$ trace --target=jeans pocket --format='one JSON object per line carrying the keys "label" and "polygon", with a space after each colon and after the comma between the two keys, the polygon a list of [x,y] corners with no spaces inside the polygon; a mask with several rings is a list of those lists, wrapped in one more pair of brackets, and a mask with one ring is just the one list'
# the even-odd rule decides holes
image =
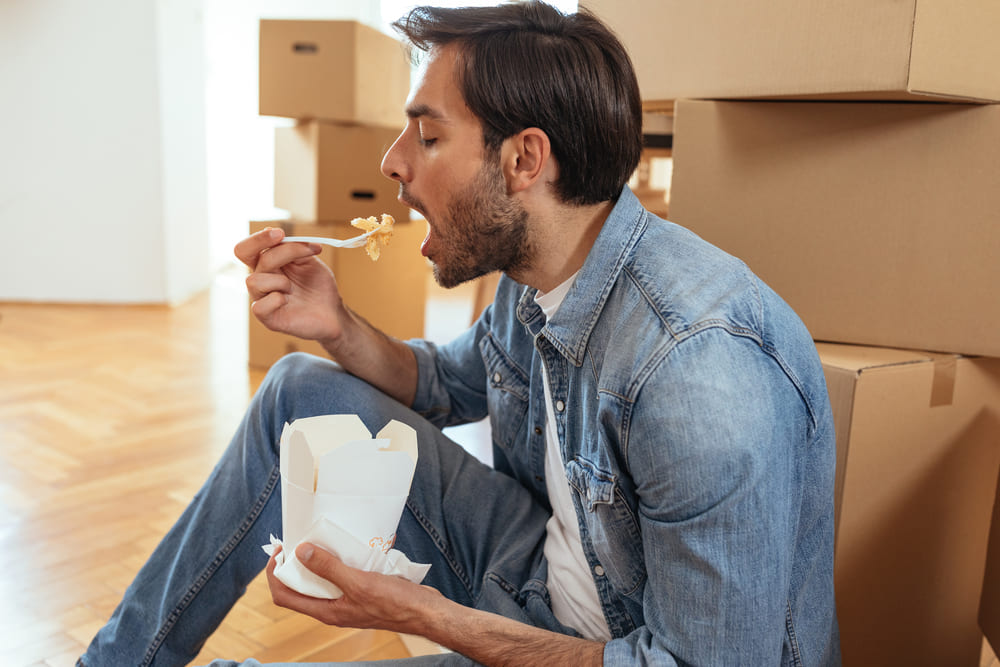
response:
{"label": "jeans pocket", "polygon": [[566,463],[566,473],[570,485],[578,495],[581,506],[585,511],[584,519],[587,533],[596,555],[613,587],[622,595],[633,595],[645,581],[646,573],[643,558],[641,533],[634,509],[630,506],[621,490],[613,473],[602,470],[589,461],[579,457]]}

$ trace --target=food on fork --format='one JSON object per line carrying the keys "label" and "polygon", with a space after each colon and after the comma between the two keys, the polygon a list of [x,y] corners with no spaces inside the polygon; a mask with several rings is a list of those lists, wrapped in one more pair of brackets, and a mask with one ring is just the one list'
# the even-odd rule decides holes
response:
{"label": "food on fork", "polygon": [[382,214],[380,222],[375,216],[364,218],[356,218],[351,221],[351,225],[365,232],[370,232],[374,230],[376,232],[367,238],[365,246],[366,252],[373,261],[377,261],[380,255],[381,247],[388,244],[393,232],[394,218],[388,214]]}

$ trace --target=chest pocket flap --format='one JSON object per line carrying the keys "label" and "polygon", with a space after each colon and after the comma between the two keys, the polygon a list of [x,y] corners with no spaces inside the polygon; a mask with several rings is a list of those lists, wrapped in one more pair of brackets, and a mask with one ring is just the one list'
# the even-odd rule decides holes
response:
{"label": "chest pocket flap", "polygon": [[566,463],[566,472],[569,483],[580,495],[582,501],[588,512],[594,512],[598,505],[611,505],[614,501],[615,477],[598,469],[585,460],[576,459]]}

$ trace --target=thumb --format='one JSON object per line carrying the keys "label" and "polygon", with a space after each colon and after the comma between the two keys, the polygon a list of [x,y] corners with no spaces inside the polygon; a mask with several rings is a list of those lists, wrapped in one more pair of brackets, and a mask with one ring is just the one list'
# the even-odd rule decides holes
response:
{"label": "thumb", "polygon": [[335,578],[342,575],[344,566],[341,560],[326,550],[308,542],[304,542],[295,549],[296,557],[307,569],[318,575],[335,583]]}

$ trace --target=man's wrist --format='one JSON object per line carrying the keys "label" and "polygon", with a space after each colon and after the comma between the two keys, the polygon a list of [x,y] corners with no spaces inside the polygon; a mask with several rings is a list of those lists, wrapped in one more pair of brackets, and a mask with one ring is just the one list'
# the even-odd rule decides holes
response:
{"label": "man's wrist", "polygon": [[603,665],[603,643],[573,637],[545,630],[498,615],[466,607],[442,597],[438,603],[423,611],[424,617],[417,621],[419,628],[414,628],[411,634],[417,634],[486,665],[517,665],[521,667],[541,666],[548,667],[558,664],[571,664],[583,667]]}

